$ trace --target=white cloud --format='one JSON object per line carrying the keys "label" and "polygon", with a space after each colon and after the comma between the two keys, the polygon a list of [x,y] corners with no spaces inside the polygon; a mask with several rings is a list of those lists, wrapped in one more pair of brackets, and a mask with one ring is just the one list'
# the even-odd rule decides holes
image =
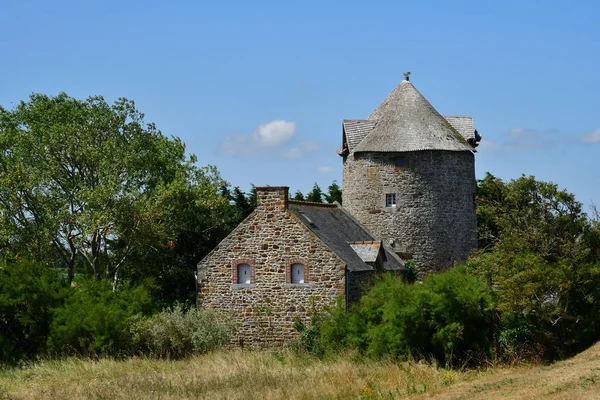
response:
{"label": "white cloud", "polygon": [[321,174],[331,173],[332,172],[336,171],[336,169],[335,167],[327,166],[321,166],[317,167],[317,172]]}
{"label": "white cloud", "polygon": [[265,124],[261,124],[252,136],[261,146],[270,147],[279,146],[288,142],[293,138],[296,128],[296,123],[282,120],[275,120]]}
{"label": "white cloud", "polygon": [[282,150],[284,146],[292,140],[295,134],[296,126],[295,122],[280,120],[275,120],[260,125],[255,131],[247,135],[233,135],[226,138],[221,144],[221,153],[230,156],[253,157],[259,156],[269,151]]}
{"label": "white cloud", "polygon": [[600,127],[593,132],[587,135],[582,138],[582,141],[588,143],[596,143],[600,142]]}

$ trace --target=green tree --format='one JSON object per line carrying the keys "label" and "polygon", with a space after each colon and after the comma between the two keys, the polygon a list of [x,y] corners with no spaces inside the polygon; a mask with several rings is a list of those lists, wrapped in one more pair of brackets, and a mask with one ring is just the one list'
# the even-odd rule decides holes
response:
{"label": "green tree", "polygon": [[257,206],[257,192],[256,188],[254,184],[252,184],[251,187],[250,191],[247,195],[247,201],[251,208],[251,209],[255,209]]}
{"label": "green tree", "polygon": [[301,201],[305,201],[305,197],[303,193],[299,190],[297,190],[292,198],[292,200]]}
{"label": "green tree", "polygon": [[255,207],[251,206],[249,197],[242,191],[236,186],[233,191],[233,195],[232,195],[234,203],[236,207],[239,211],[242,219],[244,219],[251,214]]}
{"label": "green tree", "polygon": [[324,195],[322,190],[319,185],[315,182],[312,189],[306,196],[306,201],[321,203],[323,202],[323,197]]}
{"label": "green tree", "polygon": [[336,181],[333,181],[331,185],[329,185],[327,194],[324,194],[325,198],[325,200],[329,203],[333,203],[336,201],[341,204],[342,204],[342,191]]}
{"label": "green tree", "polygon": [[582,210],[581,204],[575,200],[574,195],[552,184],[524,176],[506,183],[488,173],[485,178],[478,182],[477,207],[480,253],[469,261],[470,269],[485,279],[495,290],[498,296],[498,310],[502,315],[501,339],[507,346],[524,345],[521,341],[542,344],[547,357],[565,356],[600,338],[600,265],[599,261],[600,243],[597,226]]}
{"label": "green tree", "polygon": [[[196,168],[194,157],[186,158],[184,144],[177,138],[167,138],[151,123],[147,124],[133,102],[122,98],[110,105],[101,97],[91,97],[82,101],[62,93],[55,97],[32,93],[28,101],[22,101],[12,110],[0,109],[0,251],[11,254],[26,255],[49,265],[66,267],[68,282],[72,281],[77,268],[112,280],[115,290],[121,273],[126,269],[137,266],[132,261],[146,260],[176,247],[188,232],[196,233],[194,238],[209,246],[224,234],[220,228],[226,226],[230,217],[228,200],[218,191],[224,184],[214,167]],[[190,245],[195,260],[208,246]],[[185,268],[192,273],[189,263]]]}
{"label": "green tree", "polygon": [[590,249],[586,249],[591,232],[591,226],[586,214],[582,210],[582,204],[576,201],[574,195],[564,190],[559,190],[556,184],[536,180],[533,176],[524,176],[506,183],[488,173],[478,184],[477,193],[477,208],[479,243],[481,249],[491,249],[506,248],[512,251],[530,251],[550,262],[555,262],[565,258],[578,259],[587,258]]}

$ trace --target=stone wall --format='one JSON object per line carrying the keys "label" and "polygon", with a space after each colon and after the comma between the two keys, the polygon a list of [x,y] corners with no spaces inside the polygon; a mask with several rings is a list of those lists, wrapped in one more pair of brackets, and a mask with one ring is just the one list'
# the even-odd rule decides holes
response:
{"label": "stone wall", "polygon": [[348,298],[348,304],[358,303],[360,299],[371,287],[373,283],[375,277],[376,271],[349,271]]}
{"label": "stone wall", "polygon": [[[445,269],[455,261],[464,261],[476,246],[475,182],[474,155],[470,152],[432,151],[419,151],[402,153],[368,153],[350,154],[343,162],[343,206],[378,239],[382,239],[392,247],[395,252],[405,259],[413,259],[423,272]],[[396,207],[386,207],[385,200],[388,193],[396,193]]]}
{"label": "stone wall", "polygon": [[[212,308],[231,313],[237,318],[239,325],[237,336],[233,339],[234,344],[257,346],[266,345],[283,345],[298,334],[293,328],[294,321],[298,318],[308,326],[310,322],[311,311],[326,304],[334,304],[337,296],[345,294],[345,263],[330,250],[287,209],[288,187],[265,187],[257,189],[257,209],[198,264],[199,280],[199,305],[203,308]],[[253,276],[250,284],[236,284],[234,266],[240,263],[250,264]],[[298,262],[305,264],[305,284],[289,284],[290,265]]]}

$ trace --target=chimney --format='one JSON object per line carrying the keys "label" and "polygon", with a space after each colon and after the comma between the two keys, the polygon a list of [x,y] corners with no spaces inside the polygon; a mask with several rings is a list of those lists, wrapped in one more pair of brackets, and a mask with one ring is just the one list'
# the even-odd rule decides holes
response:
{"label": "chimney", "polygon": [[257,208],[262,208],[267,211],[273,210],[277,208],[283,209],[287,208],[288,196],[289,191],[289,187],[285,186],[266,186],[262,187],[256,187],[257,195]]}

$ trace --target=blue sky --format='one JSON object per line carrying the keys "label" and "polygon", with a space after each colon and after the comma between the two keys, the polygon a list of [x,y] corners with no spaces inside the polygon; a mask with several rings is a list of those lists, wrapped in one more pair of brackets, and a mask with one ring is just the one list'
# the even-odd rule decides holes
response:
{"label": "blue sky", "polygon": [[63,91],[78,99],[101,94],[110,102],[122,96],[134,100],[149,122],[155,122],[164,133],[181,137],[202,165],[214,164],[227,181],[247,191],[251,185],[286,185],[307,192],[316,181],[325,189],[334,179],[341,183],[341,160],[334,152],[341,142],[341,120],[365,118],[403,78],[402,73],[410,70],[412,82],[441,114],[471,115],[484,139],[475,158],[478,179],[488,172],[507,180],[524,174],[554,182],[572,192],[587,206],[600,203],[598,156],[600,152],[600,29],[598,22],[600,3],[591,1],[282,1],[57,1],[0,0],[0,105],[10,108],[34,91],[53,95]]}

